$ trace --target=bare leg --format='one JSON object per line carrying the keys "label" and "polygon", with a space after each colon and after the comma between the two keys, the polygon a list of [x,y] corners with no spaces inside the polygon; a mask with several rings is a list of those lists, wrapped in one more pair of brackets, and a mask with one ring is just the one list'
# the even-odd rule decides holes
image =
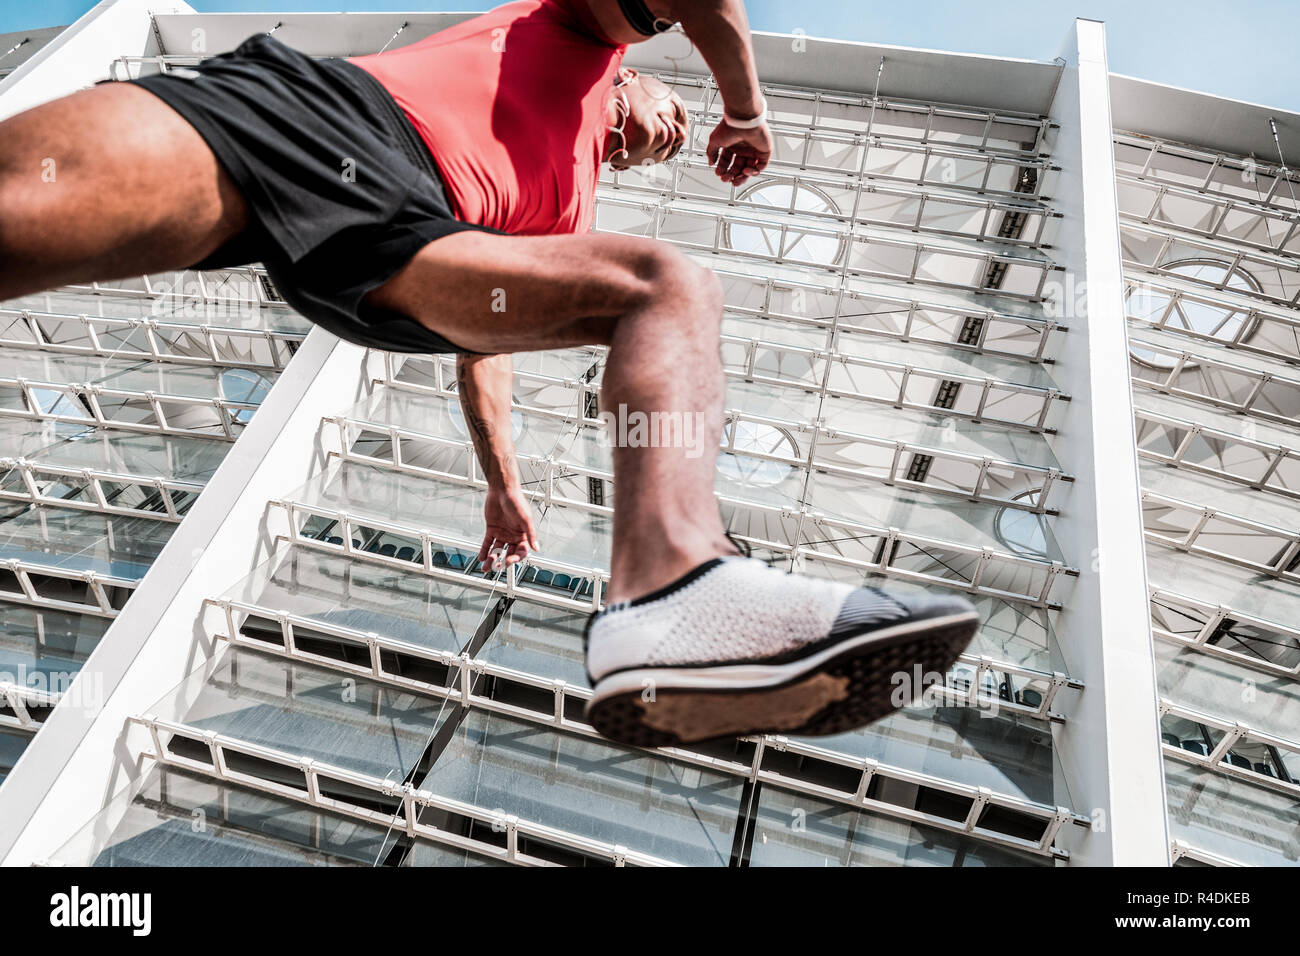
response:
{"label": "bare leg", "polygon": [[[505,352],[598,343],[612,346],[605,391],[607,408],[704,416],[691,447],[615,448],[614,459],[621,505],[615,518],[611,600],[633,597],[669,582],[710,557],[729,551],[712,494],[715,445],[721,426],[722,375],[717,351],[721,301],[715,278],[662,243],[618,237],[514,238],[462,232],[429,245],[405,270],[373,295],[378,304],[406,312],[470,349]],[[198,133],[178,114],[146,90],[125,84],[100,86],[51,102],[0,124],[0,300],[72,282],[108,279],[188,266],[245,229],[249,214],[240,194]],[[491,310],[497,288],[506,290],[508,309],[504,314]]]}
{"label": "bare leg", "polygon": [[[716,280],[710,273],[704,289],[682,302],[671,293],[655,296],[646,308],[625,315],[614,328],[605,370],[602,404],[607,409],[649,412],[661,410],[699,423],[691,450],[678,447],[636,448],[614,444],[613,453],[616,489],[610,601],[634,598],[667,584],[709,558],[734,551],[724,535],[713,490],[723,412],[724,379],[719,352],[722,303]],[[672,315],[676,309],[688,310],[686,315]]]}
{"label": "bare leg", "polygon": [[[730,552],[712,492],[724,384],[718,355],[721,293],[716,278],[662,242],[614,236],[510,237],[463,231],[430,244],[371,297],[378,305],[407,313],[460,346],[489,354],[605,343],[610,347],[603,398],[606,411],[702,415],[698,442],[617,448],[613,454],[618,487],[609,602],[624,602],[667,585],[709,559]],[[637,745],[656,746],[748,733],[829,734],[860,726],[893,710],[896,674],[945,672],[977,628],[978,612],[961,598],[917,598],[779,572],[758,562],[740,559],[717,563],[661,601],[608,608],[590,620],[586,658],[593,689],[584,714],[599,732]],[[0,124],[0,300],[62,284],[186,267],[245,229],[249,211],[199,135],[161,101],[136,86],[105,86],[73,95]]]}
{"label": "bare leg", "polygon": [[205,257],[246,227],[249,214],[241,195],[200,135],[177,113],[148,91],[128,84],[105,84],[56,100],[0,122],[0,300],[71,283],[110,279],[185,267]]}
{"label": "bare leg", "polygon": [[[716,278],[665,244],[632,238],[607,236],[507,237],[464,231],[431,243],[399,274],[371,295],[375,304],[407,313],[460,346],[482,352],[509,352],[599,344],[610,345],[602,396],[602,410],[678,414],[702,422],[692,442],[658,447],[618,447],[613,451],[616,498],[609,601],[627,600],[666,585],[709,558],[734,551],[724,534],[712,488],[721,425],[724,382],[719,353],[721,294]],[[492,311],[504,294],[505,312]]]}
{"label": "bare leg", "polygon": [[[710,559],[730,552],[712,492],[723,392],[719,352],[721,297],[716,278],[663,243],[611,236],[507,237],[466,231],[431,243],[395,278],[372,294],[379,304],[407,312],[460,346],[482,352],[507,352],[598,343],[610,345],[602,395],[602,410],[703,412],[710,447],[695,455],[680,447],[616,447],[616,494],[611,586],[605,610],[588,620],[586,662],[593,691],[583,713],[605,736],[642,746],[660,746],[749,733],[834,734],[871,722],[895,708],[895,677],[899,672],[944,673],[973,635],[979,615],[963,598],[893,596],[841,582],[784,573],[755,560],[720,561],[652,603],[617,604],[665,587]],[[505,312],[490,308],[505,296]]]}

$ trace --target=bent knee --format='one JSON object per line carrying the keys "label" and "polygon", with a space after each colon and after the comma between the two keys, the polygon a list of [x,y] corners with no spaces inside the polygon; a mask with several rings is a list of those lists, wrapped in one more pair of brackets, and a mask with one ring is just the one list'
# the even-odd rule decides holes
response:
{"label": "bent knee", "polygon": [[652,306],[668,322],[681,324],[685,330],[712,335],[720,330],[724,300],[720,279],[713,270],[702,266],[672,247],[666,247],[672,252],[664,264],[665,268],[652,279],[650,293]]}
{"label": "bent knee", "polygon": [[722,285],[713,271],[699,265],[672,245],[659,240],[639,239],[630,247],[627,264],[629,285],[627,291],[634,307],[653,308],[669,305],[675,306],[673,312],[678,314],[691,313],[698,319],[705,314],[720,318],[723,300]]}

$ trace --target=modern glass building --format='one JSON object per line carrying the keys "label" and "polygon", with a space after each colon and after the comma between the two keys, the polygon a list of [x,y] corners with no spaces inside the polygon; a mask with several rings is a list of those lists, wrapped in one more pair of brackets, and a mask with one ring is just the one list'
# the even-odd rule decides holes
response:
{"label": "modern glass building", "polygon": [[[715,490],[731,535],[775,566],[845,580],[961,591],[982,610],[981,634],[950,673],[902,675],[924,698],[860,732],[815,740],[765,736],[655,752],[612,745],[583,722],[582,624],[604,595],[615,484],[601,423],[602,348],[516,355],[514,437],[544,550],[505,576],[474,573],[485,485],[459,412],[452,357],[383,355],[342,343],[288,311],[259,269],[163,276],[55,292],[0,306],[0,555],[7,779],[0,788],[0,860],[10,864],[558,865],[1055,865],[1296,863],[1300,762],[1296,714],[1300,539],[1293,520],[1300,214],[1262,109],[1108,74],[1103,25],[1082,20],[1036,62],[765,34],[754,38],[777,147],[767,173],[736,190],[708,170],[703,146],[723,107],[700,58],[679,33],[631,49],[627,62],[674,84],[691,109],[693,139],[670,166],[603,175],[595,229],[667,240],[719,273],[727,295],[722,351],[729,383]],[[162,14],[141,0],[105,2],[0,81],[0,117],[97,79],[186,66],[263,30],[314,56],[356,55],[417,41],[463,14]],[[56,694],[17,678],[46,670],[81,674]],[[1300,137],[1300,116],[1275,113],[1283,149]]]}
{"label": "modern glass building", "polygon": [[[0,666],[4,673],[0,723],[4,744],[0,774],[6,774],[133,593],[304,337],[308,324],[282,307],[236,298],[237,274],[193,279],[194,288],[182,289],[182,276],[160,276],[60,290],[0,304],[0,550],[4,563],[0,576]],[[94,694],[94,683],[77,684],[79,694]],[[255,276],[245,275],[245,289],[259,290]]]}
{"label": "modern glass building", "polygon": [[[1300,787],[1300,528],[1297,524],[1297,444],[1300,410],[1300,294],[1297,177],[1272,158],[1285,148],[1286,124],[1256,108],[1228,118],[1246,128],[1235,138],[1214,127],[1197,140],[1172,136],[1159,111],[1118,117],[1115,148],[1132,376],[1170,833],[1175,860],[1211,863],[1296,864]],[[1188,93],[1153,91],[1167,101],[1187,100]]]}

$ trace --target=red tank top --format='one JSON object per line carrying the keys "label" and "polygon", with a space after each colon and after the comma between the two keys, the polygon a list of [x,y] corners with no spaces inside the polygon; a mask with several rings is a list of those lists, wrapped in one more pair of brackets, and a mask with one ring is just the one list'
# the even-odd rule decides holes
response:
{"label": "red tank top", "polygon": [[604,37],[584,0],[517,0],[401,49],[351,60],[375,76],[400,105],[432,153],[443,176],[453,212],[459,220],[525,235],[588,232],[593,222],[595,189],[607,135],[607,108],[626,45],[616,45]]}

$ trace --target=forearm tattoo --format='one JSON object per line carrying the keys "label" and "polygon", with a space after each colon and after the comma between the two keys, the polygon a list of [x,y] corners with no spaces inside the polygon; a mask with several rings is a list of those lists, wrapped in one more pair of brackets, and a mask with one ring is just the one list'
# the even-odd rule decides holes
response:
{"label": "forearm tattoo", "polygon": [[465,362],[457,361],[458,394],[464,419],[469,432],[476,456],[488,482],[504,480],[503,466],[494,453],[493,446],[494,440],[499,434],[494,423],[481,407],[481,397],[478,387],[471,382]]}

